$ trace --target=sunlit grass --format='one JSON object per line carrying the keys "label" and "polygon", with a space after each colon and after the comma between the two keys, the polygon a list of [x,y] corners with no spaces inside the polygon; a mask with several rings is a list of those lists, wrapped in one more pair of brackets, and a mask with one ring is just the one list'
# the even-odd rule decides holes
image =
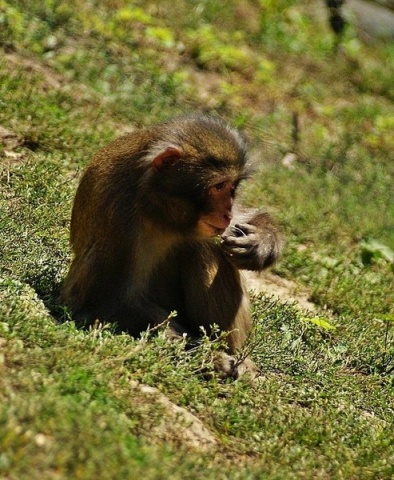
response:
{"label": "sunlit grass", "polygon": [[[11,132],[11,137],[0,133],[0,476],[8,479],[195,478],[230,479],[392,478],[393,462],[394,281],[393,274],[394,229],[393,92],[393,44],[363,45],[349,28],[339,49],[327,26],[324,4],[283,0],[279,2],[168,1],[127,3],[122,0],[98,2],[4,1],[0,2],[0,126]],[[241,194],[247,206],[268,208],[279,219],[287,239],[285,252],[273,271],[306,287],[318,309],[311,314],[270,296],[253,296],[254,331],[248,345],[263,375],[254,387],[246,381],[224,382],[212,374],[212,354],[219,344],[205,341],[191,352],[167,342],[162,332],[137,340],[114,334],[107,325],[90,331],[78,330],[57,300],[60,285],[70,262],[68,231],[72,200],[81,171],[96,150],[121,133],[196,109],[218,113],[247,132],[257,172]],[[148,383],[199,418],[216,439],[217,445],[204,452],[183,442],[183,426],[170,427],[164,406],[154,397],[145,397],[135,386]],[[288,153],[293,154],[290,164],[282,161]]]}

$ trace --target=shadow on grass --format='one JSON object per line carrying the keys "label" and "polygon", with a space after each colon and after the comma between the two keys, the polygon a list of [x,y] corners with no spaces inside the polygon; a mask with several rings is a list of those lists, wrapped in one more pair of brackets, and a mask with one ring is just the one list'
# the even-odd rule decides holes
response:
{"label": "shadow on grass", "polygon": [[62,305],[59,300],[60,295],[63,282],[63,279],[59,277],[59,271],[54,266],[49,268],[49,266],[39,272],[27,272],[23,280],[25,282],[34,289],[38,297],[42,301],[52,317],[53,317],[55,322],[59,324],[72,319],[66,307]]}

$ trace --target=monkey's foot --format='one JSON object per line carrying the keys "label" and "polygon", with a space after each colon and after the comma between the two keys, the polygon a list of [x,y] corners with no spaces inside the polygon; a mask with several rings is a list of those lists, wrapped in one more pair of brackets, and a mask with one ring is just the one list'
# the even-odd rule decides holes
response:
{"label": "monkey's foot", "polygon": [[218,373],[221,378],[229,378],[238,379],[246,374],[252,380],[258,377],[260,372],[254,362],[248,358],[241,361],[238,360],[232,356],[224,352],[220,352],[215,356],[214,361],[215,369]]}

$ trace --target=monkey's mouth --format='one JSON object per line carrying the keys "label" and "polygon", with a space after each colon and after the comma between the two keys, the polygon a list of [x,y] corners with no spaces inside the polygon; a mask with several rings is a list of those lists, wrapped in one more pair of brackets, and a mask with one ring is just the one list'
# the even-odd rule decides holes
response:
{"label": "monkey's mouth", "polygon": [[221,228],[204,221],[201,221],[200,226],[200,232],[205,236],[211,237],[218,236],[223,234],[225,230],[225,228]]}

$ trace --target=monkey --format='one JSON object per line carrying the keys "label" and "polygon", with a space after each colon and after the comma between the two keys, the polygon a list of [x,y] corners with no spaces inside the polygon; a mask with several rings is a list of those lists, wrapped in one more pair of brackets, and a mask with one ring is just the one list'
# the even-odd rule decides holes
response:
{"label": "monkey", "polygon": [[[257,368],[249,357],[237,363],[234,356],[244,344],[252,326],[248,293],[240,269],[260,271],[275,263],[281,250],[282,240],[278,228],[267,212],[243,211],[234,203],[239,184],[250,175],[247,144],[242,133],[214,115],[192,114],[124,135],[100,150],[85,171],[76,192],[71,215],[70,241],[73,252],[73,260],[64,282],[61,299],[77,322],[92,323],[97,320],[116,324],[118,328],[136,337],[147,329],[160,325],[168,318],[168,336],[198,338],[204,329],[210,336],[213,324],[226,334],[227,350],[215,360],[216,368],[225,376],[236,378],[245,373],[256,374]],[[173,311],[178,312],[176,317],[168,315]]]}

